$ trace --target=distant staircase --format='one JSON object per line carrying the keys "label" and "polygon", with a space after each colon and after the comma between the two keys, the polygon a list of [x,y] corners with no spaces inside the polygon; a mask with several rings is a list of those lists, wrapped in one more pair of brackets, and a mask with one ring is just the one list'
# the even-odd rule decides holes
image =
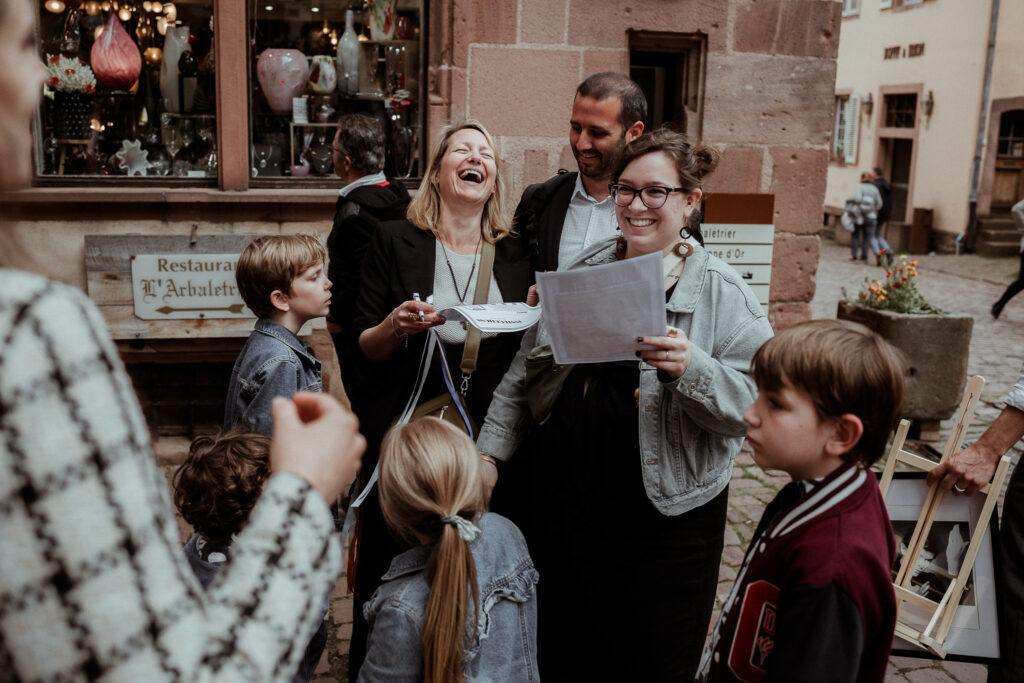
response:
{"label": "distant staircase", "polygon": [[978,218],[978,236],[975,243],[975,252],[980,255],[995,257],[1011,257],[1019,254],[1022,235],[1016,228],[1008,208],[993,208],[990,216]]}

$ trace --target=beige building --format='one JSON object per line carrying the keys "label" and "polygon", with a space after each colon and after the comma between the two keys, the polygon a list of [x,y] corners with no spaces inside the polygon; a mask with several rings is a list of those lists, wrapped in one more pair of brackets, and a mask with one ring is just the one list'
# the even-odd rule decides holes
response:
{"label": "beige building", "polygon": [[[340,181],[329,171],[331,124],[341,112],[360,111],[380,117],[388,127],[388,169],[416,189],[428,141],[451,119],[467,115],[481,120],[496,137],[501,168],[515,193],[563,168],[576,169],[568,143],[570,109],[576,84],[593,73],[609,70],[631,73],[649,95],[652,127],[670,121],[722,151],[722,162],[707,188],[712,195],[730,193],[774,196],[774,225],[769,314],[776,327],[809,318],[819,251],[820,211],[824,199],[841,2],[829,0],[635,0],[398,0],[380,3],[395,13],[378,28],[369,12],[346,18],[346,2],[311,0],[179,0],[173,3],[135,3],[121,21],[145,58],[137,85],[120,91],[98,82],[82,129],[76,129],[58,72],[36,120],[36,177],[32,189],[0,197],[0,217],[54,273],[85,289],[100,306],[132,374],[155,432],[182,433],[216,420],[229,366],[251,326],[251,319],[140,319],[133,307],[131,262],[136,254],[205,250],[215,254],[237,249],[245,234],[330,231]],[[94,66],[96,36],[108,18],[107,2],[37,3],[43,56],[60,50]],[[359,39],[358,91],[344,93],[329,80],[335,49],[346,42],[347,22]],[[302,81],[292,93],[287,78],[262,78],[287,60],[309,62],[308,89]],[[190,48],[197,56],[187,74],[180,53]],[[291,95],[304,101],[304,117],[288,106]],[[322,331],[317,353],[334,354]]]}
{"label": "beige building", "polygon": [[894,247],[907,246],[907,231],[897,223],[912,223],[915,208],[930,209],[933,232],[929,248],[947,252],[955,250],[957,235],[963,233],[962,243],[983,250],[1002,241],[1015,242],[990,229],[1009,206],[1024,195],[1024,2],[1002,0],[844,0],[836,83],[836,101],[825,208],[836,212],[855,189],[860,173],[878,165],[893,186],[893,214],[888,236]]}

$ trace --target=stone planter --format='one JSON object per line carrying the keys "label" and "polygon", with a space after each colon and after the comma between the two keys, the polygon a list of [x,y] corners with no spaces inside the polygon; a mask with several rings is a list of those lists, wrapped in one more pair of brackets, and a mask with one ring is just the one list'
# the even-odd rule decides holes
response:
{"label": "stone planter", "polygon": [[904,406],[901,416],[925,423],[951,418],[960,403],[966,382],[973,317],[957,315],[914,315],[897,313],[853,305],[845,301],[839,301],[837,317],[862,324],[876,332],[905,354],[909,370]]}

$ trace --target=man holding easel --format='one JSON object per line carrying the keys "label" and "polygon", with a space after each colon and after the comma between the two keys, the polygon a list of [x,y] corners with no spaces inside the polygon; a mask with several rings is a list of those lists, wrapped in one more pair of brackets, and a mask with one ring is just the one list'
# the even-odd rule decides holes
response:
{"label": "man holding easel", "polygon": [[[989,666],[988,683],[1019,680],[1024,676],[1024,468],[1018,465],[1014,470],[1006,492],[1000,528],[1001,561],[997,584],[1000,603],[1002,608],[1001,629],[1003,636],[1003,662]],[[995,421],[976,442],[933,469],[926,475],[929,485],[939,481],[942,488],[957,495],[972,495],[990,481],[1001,457],[1024,436],[1024,364],[1019,377],[1006,399],[1006,406]]]}

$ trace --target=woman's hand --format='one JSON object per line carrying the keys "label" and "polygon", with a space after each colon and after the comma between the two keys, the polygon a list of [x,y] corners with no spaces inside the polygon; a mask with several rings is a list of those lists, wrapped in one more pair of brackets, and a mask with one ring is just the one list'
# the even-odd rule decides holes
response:
{"label": "woman's hand", "polygon": [[536,284],[532,284],[529,288],[526,300],[526,304],[532,307],[537,306],[540,302],[539,292]]}
{"label": "woman's hand", "polygon": [[365,438],[358,432],[358,421],[352,413],[346,410],[331,396],[319,393],[300,392],[293,395],[290,400],[283,397],[275,398],[272,407],[274,430],[269,459],[271,472],[287,471],[302,477],[321,494],[329,506],[351,484],[360,467],[362,454],[366,445]]}
{"label": "woman's hand", "polygon": [[[412,335],[418,334],[432,327],[444,324],[447,319],[436,312],[436,308],[432,304],[408,299],[391,312],[391,322],[392,330],[395,336]],[[421,319],[420,311],[423,315]]]}
{"label": "woman's hand", "polygon": [[665,372],[676,380],[683,375],[690,362],[690,344],[684,332],[669,326],[668,333],[664,336],[653,336],[637,337],[637,342],[650,345],[657,348],[640,350],[635,353],[638,357],[654,367]]}

